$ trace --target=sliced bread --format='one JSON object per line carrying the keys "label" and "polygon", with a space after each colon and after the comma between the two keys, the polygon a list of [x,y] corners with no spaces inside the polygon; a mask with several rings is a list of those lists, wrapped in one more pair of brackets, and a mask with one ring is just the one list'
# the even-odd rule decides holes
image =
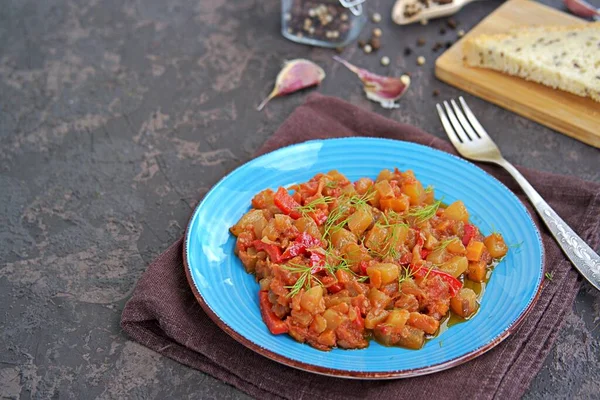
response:
{"label": "sliced bread", "polygon": [[552,26],[530,27],[515,29],[505,34],[481,35],[468,39],[464,45],[465,63],[470,66],[488,68],[536,82],[585,97],[589,97],[600,102],[600,22],[574,26]]}

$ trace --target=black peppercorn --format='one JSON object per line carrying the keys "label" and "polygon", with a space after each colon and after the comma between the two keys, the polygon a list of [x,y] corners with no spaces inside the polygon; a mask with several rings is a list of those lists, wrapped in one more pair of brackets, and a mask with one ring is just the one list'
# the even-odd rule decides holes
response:
{"label": "black peppercorn", "polygon": [[381,46],[381,42],[380,38],[374,37],[372,39],[371,37],[370,43],[372,47],[373,50],[378,50]]}

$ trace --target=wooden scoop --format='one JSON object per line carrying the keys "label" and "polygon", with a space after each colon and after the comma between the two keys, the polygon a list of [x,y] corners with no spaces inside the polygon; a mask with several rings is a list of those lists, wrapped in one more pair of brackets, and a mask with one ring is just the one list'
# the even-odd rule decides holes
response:
{"label": "wooden scoop", "polygon": [[454,0],[450,3],[446,4],[438,4],[431,1],[429,7],[424,7],[414,15],[406,18],[405,13],[406,5],[410,4],[419,3],[419,0],[397,0],[392,11],[392,19],[396,24],[403,25],[409,24],[423,20],[428,20],[452,15],[459,11],[465,5],[476,0]]}

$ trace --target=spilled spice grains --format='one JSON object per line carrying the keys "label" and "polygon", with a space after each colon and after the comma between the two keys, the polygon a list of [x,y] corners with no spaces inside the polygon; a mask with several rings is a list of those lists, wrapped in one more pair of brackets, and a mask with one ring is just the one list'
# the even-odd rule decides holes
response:
{"label": "spilled spice grains", "polygon": [[381,46],[381,41],[379,37],[374,37],[370,39],[370,44],[373,50],[379,50]]}

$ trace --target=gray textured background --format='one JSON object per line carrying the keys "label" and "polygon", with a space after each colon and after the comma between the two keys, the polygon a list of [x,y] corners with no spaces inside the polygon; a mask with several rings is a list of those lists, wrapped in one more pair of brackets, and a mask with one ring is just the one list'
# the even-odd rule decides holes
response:
{"label": "gray textured background", "polygon": [[[332,51],[296,45],[279,36],[279,1],[77,0],[17,1],[4,0],[0,7],[0,394],[1,398],[157,398],[173,397],[240,398],[244,395],[219,381],[160,356],[129,340],[119,329],[120,312],[147,264],[183,233],[193,206],[222,175],[244,162],[305,97],[305,93],[274,100],[261,114],[254,107],[270,90],[282,60],[305,56],[321,64],[329,75],[319,90],[403,122],[414,124],[440,137],[444,136],[434,111],[435,100],[452,98],[463,93],[434,79],[432,44],[457,38],[455,31],[439,34],[444,21],[406,27],[393,26],[388,16],[393,0],[368,0],[369,9],[382,12],[383,45],[378,55],[363,55],[354,45],[347,48],[343,56],[376,72],[395,74],[411,71],[413,85],[397,110],[385,111],[364,98],[357,80],[331,60]],[[556,344],[526,398],[576,397],[591,398],[599,394],[600,295],[584,283]],[[510,161],[517,164],[600,182],[599,151],[471,96],[465,96]],[[470,5],[457,16],[461,28],[468,29],[501,3],[491,0]],[[380,55],[389,55],[393,62],[386,68],[378,64]],[[427,65],[417,68],[415,60],[419,53],[427,57]],[[427,45],[419,49],[414,45],[418,37],[427,39]],[[407,44],[414,50],[411,56],[402,55]],[[434,89],[441,91],[440,99],[431,96]]]}

